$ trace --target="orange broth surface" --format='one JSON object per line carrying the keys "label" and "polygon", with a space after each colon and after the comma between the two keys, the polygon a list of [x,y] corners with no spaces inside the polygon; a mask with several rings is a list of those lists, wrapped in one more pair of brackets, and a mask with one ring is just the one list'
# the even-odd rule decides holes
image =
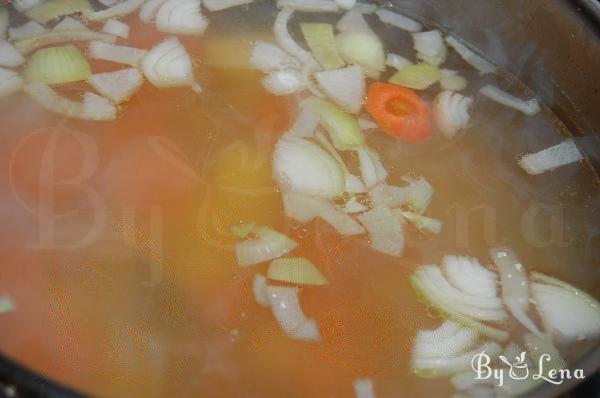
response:
{"label": "orange broth surface", "polygon": [[[376,130],[367,133],[367,142],[381,153],[391,184],[401,184],[400,177],[408,173],[425,176],[436,189],[428,214],[445,222],[440,235],[423,234],[411,226],[406,226],[407,249],[400,259],[373,252],[364,236],[343,238],[321,220],[303,226],[284,218],[280,193],[270,171],[273,145],[297,115],[295,101],[266,94],[260,84],[261,73],[245,68],[253,39],[272,36],[269,30],[227,31],[216,22],[204,37],[182,39],[194,59],[196,76],[204,90],[200,96],[186,88],[159,90],[147,82],[120,111],[118,121],[93,123],[62,119],[44,110],[22,94],[0,101],[0,185],[4,225],[0,233],[0,293],[10,295],[17,310],[0,316],[0,351],[35,371],[88,394],[105,397],[353,397],[352,382],[359,377],[373,377],[379,396],[450,396],[453,390],[446,379],[432,380],[415,378],[410,369],[411,341],[418,329],[438,327],[441,319],[418,298],[409,284],[409,276],[419,265],[439,263],[444,254],[470,255],[489,265],[488,248],[498,244],[510,244],[529,269],[547,272],[598,295],[598,238],[587,228],[598,193],[591,170],[576,164],[533,179],[523,174],[514,160],[528,148],[526,139],[510,130],[525,126],[544,135],[546,144],[558,143],[562,126],[547,113],[528,121],[517,116],[501,129],[496,125],[502,111],[491,105],[477,107],[474,127],[452,142],[437,134],[423,144],[400,143]],[[324,339],[317,344],[291,340],[281,331],[269,309],[257,305],[252,292],[252,278],[256,272],[266,273],[267,263],[243,269],[236,265],[229,226],[244,221],[273,227],[301,243],[293,255],[309,258],[329,280],[328,286],[300,288],[303,311],[318,322]],[[147,49],[165,36],[133,19],[131,45]],[[51,189],[55,219],[40,216],[49,199],[43,189]],[[91,61],[94,72],[121,69],[119,65]],[[41,169],[55,170],[49,184],[40,185]],[[74,186],[86,160],[93,170]],[[343,156],[353,168],[358,163],[351,153]],[[74,94],[85,88],[82,83],[68,87]],[[509,324],[509,332],[522,333],[520,326]]]}

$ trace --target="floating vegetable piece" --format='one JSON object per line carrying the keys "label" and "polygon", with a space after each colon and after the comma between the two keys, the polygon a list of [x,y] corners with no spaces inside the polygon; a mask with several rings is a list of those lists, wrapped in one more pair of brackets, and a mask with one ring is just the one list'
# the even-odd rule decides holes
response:
{"label": "floating vegetable piece", "polygon": [[156,14],[156,26],[159,31],[172,34],[202,35],[208,26],[208,21],[201,13],[201,0],[168,0],[162,3]]}
{"label": "floating vegetable piece", "polygon": [[353,382],[353,386],[356,398],[376,398],[374,390],[373,383],[372,379],[368,378],[361,378],[357,379]]}
{"label": "floating vegetable piece", "polygon": [[47,84],[60,84],[80,81],[88,79],[91,74],[91,69],[86,59],[79,49],[71,44],[65,46],[44,48],[37,51],[30,58],[24,71],[24,77],[27,82],[39,82]]}
{"label": "floating vegetable piece", "polygon": [[572,139],[567,139],[561,143],[532,154],[525,155],[519,160],[518,164],[528,173],[532,175],[537,175],[562,166],[577,162],[583,159],[583,156]]}
{"label": "floating vegetable piece", "polygon": [[202,0],[203,6],[207,8],[210,11],[217,11],[238,6],[252,3],[255,0]]}
{"label": "floating vegetable piece", "polygon": [[321,334],[317,324],[314,320],[306,317],[300,305],[299,294],[299,288],[293,287],[267,286],[267,292],[273,313],[279,325],[286,335],[292,339],[315,342],[321,340]]}
{"label": "floating vegetable piece", "polygon": [[279,70],[284,70],[290,68],[300,69],[300,65],[297,60],[282,50],[279,46],[262,41],[257,41],[254,46],[250,60],[251,64],[260,70],[266,73]]}
{"label": "floating vegetable piece", "polygon": [[368,232],[372,247],[377,251],[397,257],[401,256],[404,250],[404,235],[401,222],[393,214],[390,209],[384,206],[378,206],[371,210],[358,216],[357,219],[361,222]]}
{"label": "floating vegetable piece", "polygon": [[280,8],[288,8],[300,11],[313,12],[334,12],[338,11],[338,7],[337,3],[333,0],[278,0],[276,5]]}
{"label": "floating vegetable piece", "polygon": [[436,125],[441,132],[449,139],[454,138],[457,132],[465,128],[470,120],[469,109],[473,101],[472,99],[452,91],[442,91],[435,99],[433,107],[433,113]]}
{"label": "floating vegetable piece", "polygon": [[431,330],[419,330],[414,339],[412,354],[413,358],[446,358],[455,356],[463,353],[473,347],[477,342],[479,335],[475,330],[465,327],[453,321],[445,320],[437,329]]}
{"label": "floating vegetable piece", "polygon": [[375,13],[379,18],[382,22],[410,32],[419,32],[422,28],[421,24],[407,17],[397,13],[384,9],[378,9]]}
{"label": "floating vegetable piece", "polygon": [[91,21],[100,21],[107,20],[113,18],[118,18],[129,14],[135,11],[139,8],[144,4],[146,0],[125,0],[103,10],[87,12],[86,17]]}
{"label": "floating vegetable piece", "polygon": [[320,120],[319,116],[313,112],[307,109],[302,109],[296,120],[293,125],[290,129],[287,134],[298,137],[310,137],[314,136],[316,128],[319,124]]}
{"label": "floating vegetable piece", "polygon": [[464,90],[467,86],[467,81],[465,77],[459,75],[457,71],[445,69],[441,69],[440,72],[441,76],[439,82],[441,87],[445,90],[460,91]]}
{"label": "floating vegetable piece", "polygon": [[129,25],[114,19],[110,19],[106,21],[102,29],[103,32],[127,39],[129,36],[130,30]]}
{"label": "floating vegetable piece", "polygon": [[282,258],[272,261],[268,269],[267,275],[269,279],[288,283],[304,285],[324,285],[329,284],[327,280],[319,270],[308,259],[301,257],[294,258]]}
{"label": "floating vegetable piece", "polygon": [[385,66],[386,58],[383,44],[377,35],[370,31],[359,30],[361,31],[348,31],[338,34],[336,40],[339,53],[344,60],[349,64],[357,64],[363,68],[367,76],[378,79],[380,72],[385,71]]}
{"label": "floating vegetable piece", "polygon": [[86,26],[81,22],[71,17],[67,16],[68,17],[63,18],[58,24],[54,26],[53,31],[70,30],[88,30]]}
{"label": "floating vegetable piece", "polygon": [[267,279],[261,274],[257,273],[254,277],[252,283],[252,287],[254,296],[258,304],[265,307],[269,306],[270,302],[269,297],[267,291]]}
{"label": "floating vegetable piece", "polygon": [[145,50],[130,47],[111,44],[98,41],[94,41],[90,43],[89,50],[89,56],[92,58],[128,65],[135,66],[139,65],[143,58],[148,52]]}
{"label": "floating vegetable piece", "polygon": [[372,149],[367,147],[362,147],[358,149],[358,155],[362,179],[367,189],[371,189],[378,184],[385,181],[388,175],[387,171],[383,165],[379,154]]}
{"label": "floating vegetable piece", "polygon": [[257,227],[252,231],[258,238],[237,243],[234,248],[239,266],[246,267],[275,259],[291,251],[296,248],[298,244],[286,236],[268,227]]}
{"label": "floating vegetable piece", "polygon": [[143,82],[143,77],[137,69],[132,68],[113,72],[110,72],[92,75],[88,80],[88,82],[96,91],[118,104],[128,101],[137,90],[139,89]]}
{"label": "floating vegetable piece", "polygon": [[274,25],[274,29],[275,37],[279,45],[288,53],[299,60],[300,62],[305,63],[312,59],[312,55],[301,47],[292,37],[288,29],[288,24],[294,12],[295,11],[289,8],[284,8],[277,15]]}
{"label": "floating vegetable piece", "polygon": [[28,18],[40,23],[45,23],[58,17],[79,13],[87,12],[93,9],[87,0],[45,0],[38,5],[26,11],[25,13]]}
{"label": "floating vegetable piece", "polygon": [[315,77],[320,88],[328,97],[347,111],[353,113],[358,113],[361,109],[363,101],[366,95],[366,85],[364,73],[361,67],[355,65],[345,68],[315,73]]}
{"label": "floating vegetable piece", "polygon": [[300,26],[305,39],[315,58],[320,63],[322,67],[329,70],[343,67],[345,65],[344,61],[337,52],[336,43],[332,25],[323,23],[302,23]]}
{"label": "floating vegetable piece", "polygon": [[11,95],[19,91],[23,86],[23,81],[17,72],[8,69],[0,68],[0,98],[6,97]]}
{"label": "floating vegetable piece", "polygon": [[15,42],[15,48],[24,54],[31,52],[39,48],[55,44],[64,43],[64,42],[71,43],[79,41],[97,41],[107,43],[113,43],[117,40],[116,36],[104,33],[96,32],[84,28],[82,29],[60,29],[42,33],[38,35],[29,37]]}
{"label": "floating vegetable piece", "polygon": [[537,99],[533,98],[529,100],[523,100],[512,95],[502,90],[495,86],[487,85],[480,89],[480,93],[496,102],[519,111],[527,115],[534,115],[540,111],[540,107]]}
{"label": "floating vegetable piece", "polygon": [[447,50],[442,34],[438,29],[425,32],[413,33],[414,48],[417,52],[417,59],[430,64],[438,66],[442,64],[446,60]]}
{"label": "floating vegetable piece", "polygon": [[256,227],[255,223],[251,223],[245,222],[244,223],[240,223],[232,226],[231,228],[230,226],[230,232],[235,236],[242,239],[246,238]]}
{"label": "floating vegetable piece", "polygon": [[437,66],[425,63],[409,65],[397,71],[389,80],[389,82],[405,87],[418,90],[424,90],[438,81],[441,76],[439,69]]}
{"label": "floating vegetable piece", "polygon": [[264,77],[261,82],[263,87],[269,92],[275,95],[279,95],[280,96],[292,94],[306,87],[303,76],[299,70],[290,68],[289,69],[273,71]]}
{"label": "floating vegetable piece", "polygon": [[386,57],[386,65],[390,66],[398,70],[402,69],[407,66],[412,65],[412,62],[405,58],[397,54],[392,53],[388,53]]}
{"label": "floating vegetable piece", "polygon": [[12,41],[23,39],[37,35],[46,31],[44,27],[38,23],[33,21],[30,21],[18,27],[8,29],[9,37]]}
{"label": "floating vegetable piece", "polygon": [[337,30],[341,32],[352,31],[368,31],[372,30],[364,18],[363,15],[358,9],[354,8],[345,13],[343,17],[339,20],[336,26]]}
{"label": "floating vegetable piece", "polygon": [[115,120],[117,115],[117,109],[111,101],[106,98],[92,93],[88,92],[84,94],[82,105],[82,118],[87,120],[102,121],[108,121]]}
{"label": "floating vegetable piece", "polygon": [[376,82],[371,84],[368,89],[366,108],[371,115],[383,130],[392,137],[405,141],[412,142],[418,142],[428,139],[431,133],[430,128],[431,123],[429,106],[424,101],[419,98],[415,92],[407,88],[401,87],[394,84],[389,84]]}
{"label": "floating vegetable piece", "polygon": [[164,40],[149,51],[144,57],[141,62],[141,69],[148,80],[155,86],[159,88],[166,88],[188,86],[193,86],[197,84],[194,79],[192,62],[190,57],[186,50],[176,37],[172,37]]}
{"label": "floating vegetable piece", "polygon": [[0,39],[0,66],[12,68],[20,65],[25,62],[25,59],[21,53],[7,41],[3,39]]}
{"label": "floating vegetable piece", "polygon": [[477,54],[455,38],[451,36],[446,36],[446,43],[451,47],[469,64],[475,68],[480,71],[481,74],[493,73],[496,71],[496,67],[492,64]]}
{"label": "floating vegetable piece", "polygon": [[413,212],[407,211],[402,211],[402,216],[408,220],[412,224],[421,231],[425,231],[430,232],[434,234],[438,234],[441,232],[443,224],[440,220],[424,216]]}

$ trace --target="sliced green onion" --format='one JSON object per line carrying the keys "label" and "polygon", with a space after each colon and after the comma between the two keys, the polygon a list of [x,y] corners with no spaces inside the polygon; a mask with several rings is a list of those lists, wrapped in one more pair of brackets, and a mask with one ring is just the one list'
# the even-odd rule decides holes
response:
{"label": "sliced green onion", "polygon": [[443,224],[440,220],[439,220],[421,215],[413,212],[407,211],[402,211],[402,215],[417,228],[422,231],[426,231],[430,232],[434,234],[440,234]]}
{"label": "sliced green onion", "polygon": [[291,251],[296,248],[298,244],[286,236],[268,227],[256,227],[253,232],[258,238],[235,244],[235,252],[239,266],[245,267],[272,260],[281,256]]}
{"label": "sliced green onion", "polygon": [[306,41],[313,54],[322,67],[329,70],[343,67],[345,64],[343,60],[338,53],[333,29],[333,25],[322,23],[302,23],[300,26]]}
{"label": "sliced green onion", "polygon": [[437,66],[425,63],[408,65],[395,73],[389,80],[389,82],[413,89],[420,90],[424,90],[439,80],[441,76],[440,70]]}
{"label": "sliced green onion", "polygon": [[397,257],[401,256],[404,250],[404,246],[405,242],[402,224],[394,215],[390,209],[384,206],[380,206],[358,216],[357,218],[361,224],[365,227],[368,232],[372,248],[380,252]]}
{"label": "sliced green onion", "polygon": [[91,69],[85,57],[78,48],[72,45],[65,45],[67,46],[44,48],[36,51],[31,57],[25,69],[24,74],[25,80],[29,82],[39,82],[47,84],[58,84],[74,82],[88,79],[91,75]]}
{"label": "sliced green onion", "polygon": [[15,42],[15,48],[24,54],[31,52],[39,48],[51,45],[65,42],[86,41],[92,41],[96,40],[101,42],[110,43],[114,43],[118,37],[109,34],[91,31],[85,28],[77,30],[73,29],[52,31],[42,33],[38,35],[26,38]]}
{"label": "sliced green onion", "polygon": [[40,23],[45,23],[58,17],[78,13],[86,12],[92,10],[90,3],[86,0],[47,0],[32,8],[24,13],[31,19]]}
{"label": "sliced green onion", "polygon": [[282,258],[272,261],[267,272],[267,276],[269,279],[288,283],[304,285],[324,285],[329,284],[327,280],[319,270],[308,259],[301,257],[294,258]]}
{"label": "sliced green onion", "polygon": [[242,239],[246,238],[255,228],[256,227],[255,223],[249,222],[251,223],[243,222],[245,223],[240,223],[232,226],[231,228],[230,226],[230,232],[235,236]]}
{"label": "sliced green onion", "polygon": [[340,33],[336,39],[338,51],[342,58],[349,64],[357,64],[363,68],[368,76],[377,80],[381,72],[385,71],[385,67],[386,59],[384,47],[380,39],[373,32],[361,30],[362,31],[348,31]]}
{"label": "sliced green onion", "polygon": [[364,144],[364,135],[361,130],[356,119],[351,115],[345,112],[335,105],[325,100],[315,97],[311,97],[302,101],[301,106],[320,116],[322,125],[328,132],[332,140],[335,147],[340,150],[356,149]]}

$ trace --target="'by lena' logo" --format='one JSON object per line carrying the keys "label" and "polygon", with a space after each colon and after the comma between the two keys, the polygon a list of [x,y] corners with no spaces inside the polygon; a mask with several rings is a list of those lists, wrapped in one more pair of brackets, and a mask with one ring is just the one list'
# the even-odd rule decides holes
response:
{"label": "'by lena' logo", "polygon": [[526,359],[527,352],[523,352],[511,361],[503,355],[499,356],[500,361],[507,366],[501,367],[496,367],[490,366],[491,358],[484,351],[472,357],[471,366],[475,373],[475,380],[496,380],[499,387],[503,386],[504,382],[507,377],[513,380],[523,380],[531,378],[533,380],[546,381],[555,385],[562,384],[565,380],[576,379],[584,379],[584,374],[582,369],[577,369],[573,371],[566,369],[556,369],[549,365],[553,358],[548,354],[541,354],[536,365]]}

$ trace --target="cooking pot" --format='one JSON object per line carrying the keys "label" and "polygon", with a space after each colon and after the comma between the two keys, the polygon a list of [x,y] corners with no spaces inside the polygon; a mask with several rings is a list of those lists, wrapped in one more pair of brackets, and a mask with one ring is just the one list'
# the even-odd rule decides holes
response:
{"label": "cooking pot", "polygon": [[[440,26],[479,50],[490,59],[530,87],[552,110],[574,136],[579,147],[596,171],[597,184],[600,167],[600,2],[592,0],[393,0],[379,3],[390,5],[405,14],[425,22]],[[0,356],[0,396],[11,397],[78,397],[78,393],[32,372],[9,359]],[[564,394],[571,397],[600,396],[600,382],[597,372],[600,367],[600,344],[571,366],[585,371],[586,381],[579,386],[574,385],[581,380],[568,380],[560,385],[545,385],[528,395],[537,397],[550,397]]]}

